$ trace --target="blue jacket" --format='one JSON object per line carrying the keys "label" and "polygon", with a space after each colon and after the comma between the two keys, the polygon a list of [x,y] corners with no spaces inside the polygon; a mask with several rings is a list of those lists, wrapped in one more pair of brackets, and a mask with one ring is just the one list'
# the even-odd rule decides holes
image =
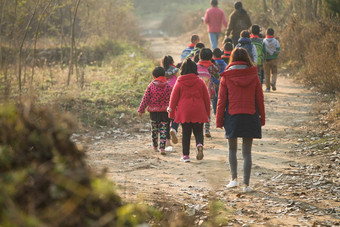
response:
{"label": "blue jacket", "polygon": [[194,46],[192,47],[189,46],[183,50],[181,54],[181,61],[185,60],[188,55],[192,52],[193,49],[194,51]]}
{"label": "blue jacket", "polygon": [[249,38],[245,38],[243,37],[238,40],[238,45],[237,43],[236,47],[241,47],[246,49],[253,62],[254,62],[256,66],[257,62],[257,50],[255,45],[251,43],[251,39]]}
{"label": "blue jacket", "polygon": [[220,69],[219,73],[221,74],[223,71],[224,73],[224,71],[227,66],[227,65],[223,59],[218,59],[214,61],[218,64],[218,65]]}

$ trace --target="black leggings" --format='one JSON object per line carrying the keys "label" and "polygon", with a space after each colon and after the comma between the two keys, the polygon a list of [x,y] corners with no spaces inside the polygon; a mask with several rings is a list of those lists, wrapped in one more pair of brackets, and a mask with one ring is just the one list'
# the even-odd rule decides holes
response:
{"label": "black leggings", "polygon": [[196,147],[198,144],[202,144],[203,146],[203,138],[204,140],[203,133],[203,123],[182,123],[182,130],[183,134],[182,139],[183,155],[189,155],[190,151],[190,141],[192,132],[193,132],[196,140]]}

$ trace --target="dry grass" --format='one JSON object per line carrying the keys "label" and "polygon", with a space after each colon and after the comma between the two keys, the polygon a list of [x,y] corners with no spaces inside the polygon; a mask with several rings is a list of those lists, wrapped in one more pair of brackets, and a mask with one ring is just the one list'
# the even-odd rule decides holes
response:
{"label": "dry grass", "polygon": [[335,93],[340,92],[340,40],[340,25],[339,21],[326,19],[306,24],[301,23],[297,19],[293,18],[282,34],[283,60],[287,62],[292,69],[299,72],[297,75],[303,82],[310,86],[314,86],[324,93]]}

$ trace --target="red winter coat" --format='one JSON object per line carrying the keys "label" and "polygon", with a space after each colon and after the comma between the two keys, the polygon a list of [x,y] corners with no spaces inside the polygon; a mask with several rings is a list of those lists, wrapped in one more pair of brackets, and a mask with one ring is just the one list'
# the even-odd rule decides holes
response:
{"label": "red winter coat", "polygon": [[255,104],[257,106],[259,115],[261,119],[261,126],[265,125],[265,117],[264,98],[261,84],[257,73],[257,69],[255,66],[244,69],[232,69],[228,70],[231,66],[236,65],[247,65],[247,62],[234,62],[229,64],[225,71],[221,75],[221,80],[220,84],[219,97],[216,116],[216,127],[224,127],[224,118],[226,109],[227,101],[229,102],[229,106],[228,111],[230,115],[243,114],[255,114],[256,110]]}
{"label": "red winter coat", "polygon": [[204,123],[209,121],[210,113],[210,98],[207,87],[202,79],[201,79],[195,74],[186,74],[188,75],[183,75],[178,78],[172,92],[169,106],[171,110],[169,117],[173,119],[177,123]]}

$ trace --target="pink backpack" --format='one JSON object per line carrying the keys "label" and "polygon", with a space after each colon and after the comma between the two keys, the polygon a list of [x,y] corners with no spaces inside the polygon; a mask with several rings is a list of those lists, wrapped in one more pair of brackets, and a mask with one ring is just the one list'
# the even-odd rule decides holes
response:
{"label": "pink backpack", "polygon": [[212,81],[211,76],[209,72],[207,67],[202,66],[199,64],[197,64],[197,70],[199,75],[198,76],[206,83],[211,100],[212,98],[213,100],[216,96],[215,86],[214,85]]}

